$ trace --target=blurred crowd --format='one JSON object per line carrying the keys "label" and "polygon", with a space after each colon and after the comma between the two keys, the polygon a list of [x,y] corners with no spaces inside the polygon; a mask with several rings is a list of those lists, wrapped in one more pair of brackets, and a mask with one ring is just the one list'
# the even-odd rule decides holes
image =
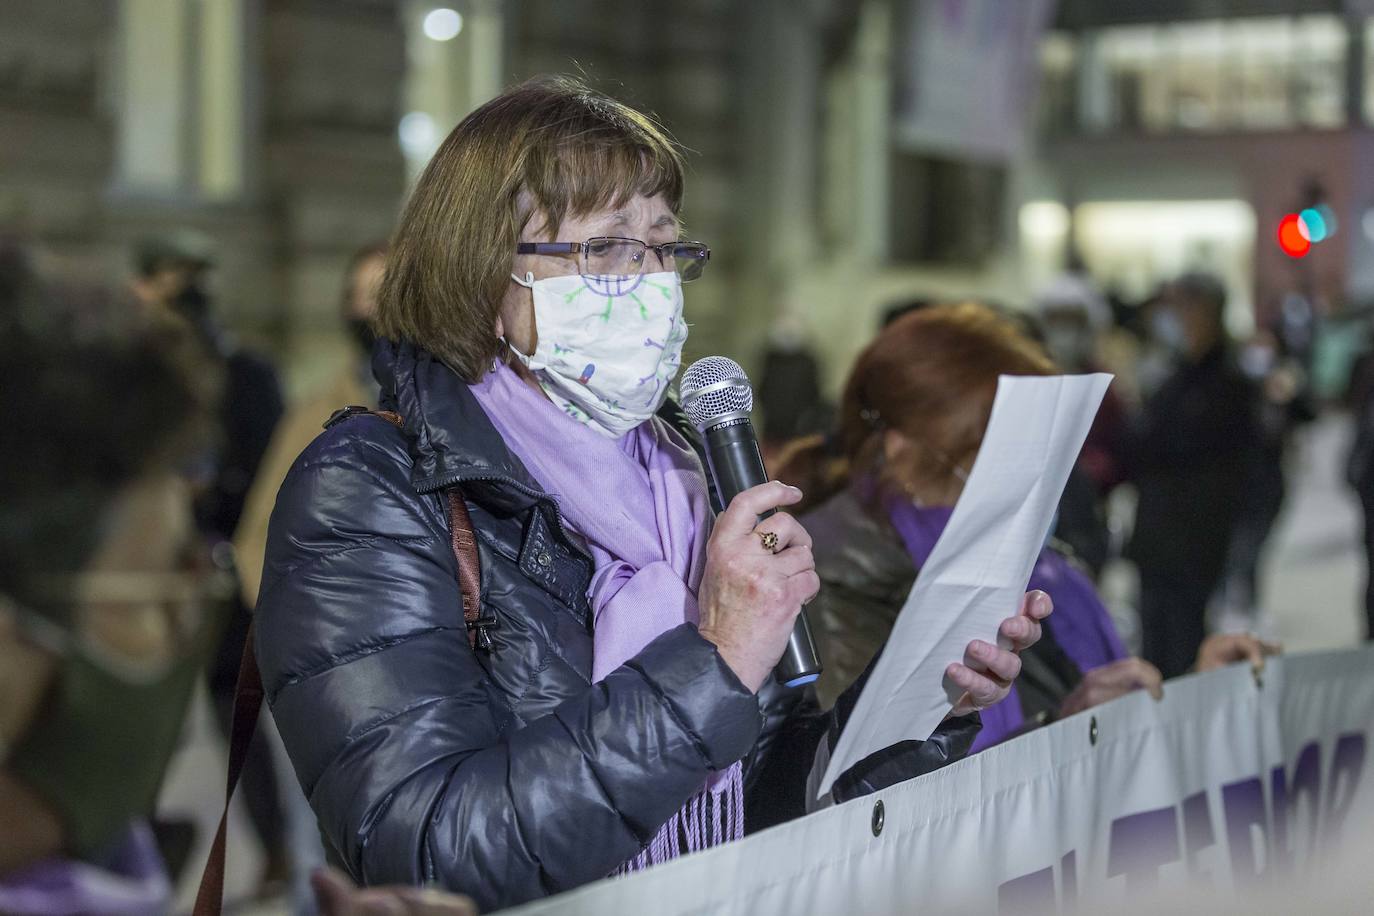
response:
{"label": "blurred crowd", "polygon": [[[158,819],[154,802],[198,684],[204,683],[226,737],[275,495],[288,467],[335,410],[377,400],[369,365],[376,292],[387,257],[384,243],[359,249],[343,277],[339,321],[355,348],[327,384],[289,406],[272,361],[238,341],[215,317],[213,244],[179,231],[139,244],[126,285],[106,290],[66,287],[40,274],[23,246],[0,244],[0,368],[10,421],[0,454],[0,835],[0,912],[155,912],[166,907],[178,878],[202,863],[189,861],[194,825]],[[823,397],[822,367],[800,333],[779,329],[762,360],[758,391],[766,458],[774,475],[802,487],[825,590],[812,613],[827,668],[821,696],[852,680],[877,651],[962,489],[981,442],[998,376],[1110,371],[1116,376],[1070,480],[1031,585],[1052,592],[1060,609],[1003,713],[990,712],[979,747],[1137,688],[1157,693],[1166,678],[1278,650],[1264,640],[1260,567],[1287,493],[1288,454],[1295,430],[1318,415],[1311,384],[1312,324],[1291,316],[1238,342],[1226,333],[1224,285],[1204,272],[1175,277],[1144,303],[1125,303],[1104,295],[1083,272],[1069,271],[1040,293],[1029,309],[929,301],[896,304],[850,371],[840,404]],[[298,913],[317,905],[304,877],[326,859],[308,806],[261,731],[244,764],[243,795],[265,857],[261,894],[289,894]],[[1350,396],[1358,432],[1349,460],[1349,482],[1374,521],[1374,372],[1357,369]],[[1134,608],[1108,608],[1098,592],[1104,568],[1124,560],[1139,573]],[[1374,633],[1374,585],[1366,603]],[[1374,522],[1364,538],[1374,559]]]}

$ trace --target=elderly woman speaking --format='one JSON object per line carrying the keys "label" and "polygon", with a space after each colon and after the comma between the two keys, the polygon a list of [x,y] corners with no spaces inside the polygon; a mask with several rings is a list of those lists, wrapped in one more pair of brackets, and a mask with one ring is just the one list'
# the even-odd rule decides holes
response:
{"label": "elderly woman speaking", "polygon": [[[710,250],[679,235],[684,166],[677,148],[652,120],[573,81],[541,80],[515,88],[473,112],[449,135],[419,180],[395,234],[383,285],[374,366],[387,416],[342,413],[298,459],[281,489],[271,524],[257,621],[258,656],[271,709],[334,860],[361,883],[431,883],[470,894],[484,910],[524,901],[724,842],[805,812],[807,773],[840,732],[861,683],[822,713],[809,691],[785,689],[771,676],[799,610],[819,589],[807,532],[785,512],[756,524],[759,514],[798,502],[800,491],[776,481],[745,491],[716,518],[692,433],[667,395],[686,337],[681,284],[701,275]],[[876,753],[837,781],[833,797],[841,801],[938,767],[965,754],[979,727],[976,711],[1003,699],[1020,667],[1016,652],[1037,641],[1050,601],[1037,592],[1001,627],[1001,646],[975,641],[948,676],[967,693],[933,737]],[[468,525],[476,543],[476,564],[460,561]]]}

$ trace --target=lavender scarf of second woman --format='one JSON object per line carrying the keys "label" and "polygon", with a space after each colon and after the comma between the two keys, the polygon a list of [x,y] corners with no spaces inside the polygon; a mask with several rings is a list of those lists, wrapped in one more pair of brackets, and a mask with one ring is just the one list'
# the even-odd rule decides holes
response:
{"label": "lavender scarf of second woman", "polygon": [[[698,623],[697,593],[705,561],[706,545],[714,518],[702,466],[690,444],[655,416],[615,441],[570,418],[501,363],[470,389],[504,440],[546,492],[555,497],[566,523],[586,541],[595,565],[589,593],[594,617],[592,682],[601,681],[664,632],[685,622]],[[665,824],[647,846],[620,870],[633,871],[743,836],[742,766],[738,762],[716,775]]]}
{"label": "lavender scarf of second woman", "polygon": [[[1046,621],[1054,638],[1066,654],[1083,672],[1126,657],[1127,653],[1107,610],[1098,597],[1091,581],[1057,552],[1046,546],[1038,556],[1027,590],[1042,590],[1051,596],[1055,607],[1053,616]],[[908,501],[894,499],[887,502],[888,515],[918,570],[924,566],[952,515],[954,508],[917,506]],[[1014,683],[1007,698],[980,713],[983,726],[969,753],[973,753],[998,743],[1019,728],[1024,721],[1019,697]]]}

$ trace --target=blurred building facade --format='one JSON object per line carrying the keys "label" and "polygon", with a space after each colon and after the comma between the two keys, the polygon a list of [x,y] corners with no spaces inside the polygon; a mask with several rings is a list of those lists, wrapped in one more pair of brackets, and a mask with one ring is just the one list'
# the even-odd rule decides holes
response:
{"label": "blurred building facade", "polygon": [[[1022,213],[1023,246],[1063,258],[1074,249],[1102,281],[1140,296],[1159,276],[1188,267],[1207,266],[1225,275],[1237,306],[1232,323],[1243,327],[1247,313],[1262,323],[1271,319],[1284,293],[1298,288],[1333,311],[1374,296],[1374,229],[1370,118],[1374,110],[1371,5],[1360,0],[1248,0],[1097,3],[1065,0],[1042,48],[1041,144],[1026,185],[1032,208]],[[1279,222],[1286,213],[1324,203],[1335,215],[1335,234],[1299,261],[1287,256],[1275,241]]]}
{"label": "blurred building facade", "polygon": [[[887,306],[914,298],[976,296],[1017,307],[1075,257],[1102,282],[1135,296],[1182,267],[1207,266],[1225,275],[1243,314],[1297,283],[1335,304],[1373,295],[1374,170],[1369,79],[1374,47],[1365,0],[1017,0],[699,0],[690,4],[593,0],[0,0],[0,227],[35,239],[65,273],[105,281],[126,275],[133,241],[162,227],[191,225],[221,243],[220,297],[227,323],[280,353],[298,387],[324,375],[344,346],[335,318],[344,261],[357,245],[387,235],[412,177],[454,122],[507,84],[541,72],[573,73],[656,114],[692,152],[685,217],[689,234],[713,245],[712,269],[688,293],[694,328],[688,358],[719,350],[753,364],[778,320],[815,341],[832,388]],[[1336,215],[1341,232],[1297,264],[1272,245],[1273,226],[1316,188]]]}

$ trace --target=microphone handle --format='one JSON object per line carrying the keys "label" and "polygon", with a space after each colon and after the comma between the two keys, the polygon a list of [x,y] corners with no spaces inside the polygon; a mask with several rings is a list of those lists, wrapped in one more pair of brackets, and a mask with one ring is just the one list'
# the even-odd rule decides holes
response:
{"label": "microphone handle", "polygon": [[[715,483],[721,504],[727,506],[738,493],[768,481],[751,420],[741,417],[708,429],[704,435],[708,468]],[[797,687],[816,681],[822,669],[804,608],[797,617],[785,651],[775,670],[775,677],[787,687]],[[759,522],[771,515],[777,510],[771,510],[758,517]]]}

